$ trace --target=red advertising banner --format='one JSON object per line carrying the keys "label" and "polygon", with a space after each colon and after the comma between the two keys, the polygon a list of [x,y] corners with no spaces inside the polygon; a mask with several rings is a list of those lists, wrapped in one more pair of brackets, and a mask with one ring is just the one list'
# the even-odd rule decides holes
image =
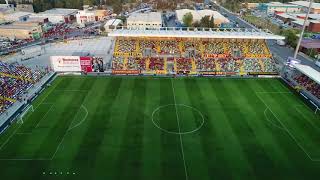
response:
{"label": "red advertising banner", "polygon": [[92,57],[80,57],[80,63],[81,69],[82,71],[88,73],[86,72],[91,72],[93,71],[92,66]]}
{"label": "red advertising banner", "polygon": [[205,75],[220,76],[232,75],[236,75],[238,73],[234,72],[200,72],[200,74]]}
{"label": "red advertising banner", "polygon": [[138,70],[112,70],[112,74],[140,74],[140,71]]}
{"label": "red advertising banner", "polygon": [[227,58],[227,55],[225,54],[205,54],[204,57],[207,58]]}

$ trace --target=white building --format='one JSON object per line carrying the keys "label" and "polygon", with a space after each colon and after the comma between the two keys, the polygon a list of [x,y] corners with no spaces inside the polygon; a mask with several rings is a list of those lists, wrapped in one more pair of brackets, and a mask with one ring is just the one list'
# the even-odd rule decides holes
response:
{"label": "white building", "polygon": [[108,11],[106,10],[96,10],[92,8],[90,8],[86,6],[84,6],[84,10],[81,10],[77,12],[76,17],[77,23],[80,25],[84,25],[88,23],[93,22],[101,21],[106,19],[108,15]]}
{"label": "white building", "polygon": [[[303,11],[306,12],[307,12],[310,4],[308,1],[292,1],[294,2],[290,2],[290,4],[297,5],[303,7]],[[312,4],[311,11],[312,14],[320,14],[320,3],[313,2]]]}
{"label": "white building", "polygon": [[199,23],[201,19],[206,16],[209,16],[214,18],[214,21],[215,25],[220,25],[223,23],[229,23],[230,21],[225,17],[218,12],[216,11],[210,10],[204,9],[206,10],[198,10],[183,9],[179,9],[181,10],[176,10],[177,21],[178,20],[182,25],[183,23],[183,18],[187,13],[191,13],[193,16],[193,23],[198,21]]}
{"label": "white building", "polygon": [[127,27],[132,28],[157,28],[162,27],[162,16],[160,12],[151,12],[147,13],[134,13],[130,15],[127,19]]}
{"label": "white building", "polygon": [[49,21],[53,23],[68,23],[74,20],[77,13],[78,9],[69,9],[59,8],[55,8],[36,14],[35,14],[30,17],[43,18],[48,18]]}
{"label": "white building", "polygon": [[114,30],[119,26],[123,26],[123,24],[122,20],[118,19],[110,19],[110,21],[109,19],[105,25],[104,24],[105,31],[109,33],[110,32]]}
{"label": "white building", "polygon": [[299,5],[293,4],[289,4],[278,2],[272,2],[268,3],[261,3],[258,8],[262,11],[266,13],[267,14],[273,14],[277,12],[294,13],[298,13],[302,11],[303,7]]}

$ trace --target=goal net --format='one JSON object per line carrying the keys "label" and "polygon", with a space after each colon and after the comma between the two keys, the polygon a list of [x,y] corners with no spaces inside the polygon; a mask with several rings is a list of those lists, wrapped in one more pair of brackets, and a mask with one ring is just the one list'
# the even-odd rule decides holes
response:
{"label": "goal net", "polygon": [[17,123],[19,124],[23,124],[25,118],[29,116],[33,111],[34,113],[34,110],[33,105],[29,105],[29,106],[25,108],[23,112],[22,112],[18,118]]}

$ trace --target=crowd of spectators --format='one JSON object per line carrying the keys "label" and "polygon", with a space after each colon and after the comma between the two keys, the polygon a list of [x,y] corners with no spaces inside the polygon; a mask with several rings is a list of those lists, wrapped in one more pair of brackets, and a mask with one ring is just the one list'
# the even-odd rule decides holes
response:
{"label": "crowd of spectators", "polygon": [[47,72],[43,70],[33,70],[22,65],[16,64],[11,64],[5,63],[0,61],[0,98],[1,96],[0,101],[1,101],[0,106],[0,114],[1,114],[7,110],[14,102],[15,101],[22,101],[22,95],[44,76]]}
{"label": "crowd of spectators", "polygon": [[149,65],[149,69],[152,70],[164,70],[164,58],[159,58],[151,57],[150,60]]}
{"label": "crowd of spectators", "polygon": [[244,69],[247,72],[262,72],[262,68],[261,64],[260,64],[258,59],[245,59],[247,60],[243,61]]}
{"label": "crowd of spectators", "polygon": [[225,51],[224,47],[223,42],[211,42],[205,41],[207,42],[203,42],[204,48],[204,53],[207,54],[224,54],[225,52]]}
{"label": "crowd of spectators", "polygon": [[118,52],[121,53],[131,53],[135,51],[136,49],[136,41],[134,40],[125,40],[119,39],[121,40],[118,40],[116,44],[118,46],[116,47]]}
{"label": "crowd of spectators", "polygon": [[267,53],[264,51],[266,51],[266,47],[265,43],[248,43],[248,53],[253,54],[263,54]]}
{"label": "crowd of spectators", "polygon": [[177,54],[181,54],[180,50],[179,49],[179,42],[177,41],[172,40],[174,41],[165,40],[167,41],[160,41],[160,53],[163,54],[169,54],[173,55]]}
{"label": "crowd of spectators", "polygon": [[190,58],[177,58],[176,61],[177,67],[177,71],[191,71],[192,69],[192,59]]}
{"label": "crowd of spectators", "polygon": [[155,53],[157,52],[156,45],[155,41],[140,41],[139,48],[140,46],[140,52],[142,52],[147,49],[151,49],[152,52],[150,53]]}
{"label": "crowd of spectators", "polygon": [[115,70],[123,70],[125,66],[124,63],[124,57],[116,56],[114,57],[113,58],[112,65],[112,69]]}
{"label": "crowd of spectators", "polygon": [[303,87],[312,94],[319,99],[320,99],[320,85],[311,79],[307,76],[303,74],[301,75],[299,75],[294,78],[297,83],[301,86]]}
{"label": "crowd of spectators", "polygon": [[[132,57],[128,58],[127,67],[128,70],[147,70],[163,70],[166,58],[171,64],[170,58],[175,58],[176,71],[189,71],[193,70],[198,71],[210,71],[233,72],[237,73],[241,72],[276,72],[275,63],[273,59],[269,57],[270,53],[265,42],[263,41],[247,41],[243,42],[221,41],[200,40],[196,41],[187,40],[183,41],[180,39],[171,40],[167,39],[158,40],[152,39],[118,39],[116,42],[116,48],[115,52],[120,56],[113,59],[114,69],[123,69],[124,65],[124,61],[121,57],[121,53],[129,53],[136,52],[141,53],[138,55],[132,54]],[[147,58],[150,66],[147,69],[146,67]],[[195,69],[191,68],[195,63]]]}
{"label": "crowd of spectators", "polygon": [[197,71],[216,71],[216,59],[212,58],[207,58],[203,59],[200,57],[198,57],[195,59],[196,63],[196,67]]}
{"label": "crowd of spectators", "polygon": [[243,61],[239,60],[236,60],[232,58],[228,59],[219,59],[218,62],[220,66],[220,71],[225,72],[239,72],[240,70],[241,62]]}
{"label": "crowd of spectators", "polygon": [[127,65],[127,69],[130,70],[139,70],[143,71],[146,70],[146,58],[133,57],[129,57],[128,60]]}

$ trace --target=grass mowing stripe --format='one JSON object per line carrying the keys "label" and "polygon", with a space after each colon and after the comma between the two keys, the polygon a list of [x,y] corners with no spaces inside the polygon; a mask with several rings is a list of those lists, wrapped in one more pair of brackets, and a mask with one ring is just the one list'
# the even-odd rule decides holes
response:
{"label": "grass mowing stripe", "polygon": [[[72,169],[83,170],[83,172],[86,172],[86,169],[92,169],[95,161],[99,160],[98,153],[97,153],[104,139],[104,135],[109,128],[108,120],[110,119],[110,108],[114,102],[115,98],[117,97],[118,91],[121,83],[121,79],[110,79],[110,81],[103,86],[100,93],[95,95],[97,97],[93,100],[96,100],[95,105],[92,105],[90,110],[88,111],[93,112],[88,116],[89,120],[85,135],[82,136],[82,141],[79,146],[77,154],[75,154],[73,161],[74,161]],[[86,173],[81,175],[90,177],[90,175],[92,176],[95,174]],[[84,167],[79,167],[78,162],[83,162]],[[88,154],[89,150],[95,153],[89,153]]]}
{"label": "grass mowing stripe", "polygon": [[[231,99],[234,98],[233,93],[228,91],[226,84],[233,82],[235,80],[230,79],[226,80],[218,79],[211,82],[212,91],[215,91],[216,98],[217,98],[221,107],[224,107],[222,112],[218,112],[222,114],[223,119],[219,121],[219,127],[224,128],[224,132],[219,132],[228,135],[224,135],[226,144],[225,145],[226,152],[225,156],[227,157],[228,165],[233,178],[247,179],[255,176],[254,172],[247,158],[244,150],[239,141],[238,134],[232,129],[232,125],[230,124],[230,120],[227,118],[230,118],[228,114],[236,113],[231,109],[229,109],[236,106]],[[234,161],[234,159],[238,159],[238,161]]]}
{"label": "grass mowing stripe", "polygon": [[[282,150],[279,146],[277,141],[272,135],[272,128],[267,128],[267,123],[264,114],[265,109],[263,104],[255,95],[255,89],[252,88],[249,83],[246,81],[243,83],[234,83],[240,91],[236,91],[240,94],[239,95],[240,102],[239,107],[246,105],[251,112],[252,113],[246,113],[245,117],[247,125],[251,127],[254,139],[257,147],[253,146],[248,148],[255,151],[259,150],[261,153],[248,153],[251,158],[255,163],[256,174],[263,177],[268,177],[279,178],[284,179],[283,175],[283,171],[293,171],[292,166],[286,156]],[[264,164],[264,167],[259,167],[258,164]],[[275,172],[271,176],[269,173],[269,171]],[[282,89],[278,91],[283,91]]]}
{"label": "grass mowing stripe", "polygon": [[[197,131],[192,134],[188,134],[183,136],[184,140],[186,159],[188,166],[191,171],[189,171],[189,175],[190,179],[196,179],[201,176],[203,180],[208,179],[212,179],[209,177],[214,177],[217,179],[227,179],[228,174],[226,174],[219,170],[218,169],[224,165],[216,163],[219,155],[216,151],[217,144],[214,144],[212,139],[216,139],[216,132],[212,129],[211,122],[208,122],[208,117],[209,113],[207,110],[207,104],[204,102],[206,98],[201,94],[201,89],[198,85],[196,79],[184,79],[183,81],[179,81],[175,84],[183,83],[177,91],[177,98],[179,102],[183,102],[185,104],[191,105],[201,111],[201,112],[205,118],[204,120],[205,122],[203,126]],[[198,112],[192,111],[190,118],[186,118],[182,123],[191,123],[194,129],[200,126],[199,117],[200,119]],[[203,86],[207,83],[202,82]]]}
{"label": "grass mowing stripe", "polygon": [[[253,128],[249,125],[249,121],[255,120],[259,119],[259,116],[256,116],[256,112],[260,107],[251,108],[250,103],[255,104],[256,101],[249,101],[253,96],[246,97],[244,93],[248,91],[247,87],[243,86],[243,82],[239,81],[233,81],[235,82],[225,84],[226,90],[233,97],[227,100],[235,105],[234,108],[230,108],[230,113],[227,113],[228,121],[237,137],[238,140],[244,152],[246,158],[254,172],[255,176],[259,176],[264,177],[268,175],[266,169],[270,169],[274,168],[273,162],[266,154],[261,146],[257,140],[255,132]],[[264,164],[263,168],[256,165],[258,164]],[[243,113],[244,106],[246,109],[246,114]],[[262,112],[262,110],[259,111]]]}
{"label": "grass mowing stripe", "polygon": [[[184,164],[183,166],[182,158],[179,135],[171,134],[162,131],[160,135],[161,135],[161,165],[162,177],[159,179],[185,179]],[[171,79],[160,79],[160,102],[159,106],[161,106],[175,103],[173,102],[173,93],[171,85]],[[174,112],[174,107],[170,109],[164,109],[168,111],[163,111],[159,114],[160,122],[160,127],[175,128],[173,130],[177,130],[178,128],[175,111]]]}
{"label": "grass mowing stripe", "polygon": [[146,101],[146,80],[137,78],[138,79],[134,79],[134,83],[129,103],[130,110],[126,116],[125,123],[124,133],[122,141],[123,143],[123,147],[120,152],[118,161],[121,163],[121,169],[122,173],[118,173],[118,179],[126,179],[130,178],[137,179],[141,179],[142,167],[142,157],[144,124],[145,117],[144,113]]}
{"label": "grass mowing stripe", "polygon": [[[264,115],[265,105],[260,99],[260,95],[274,111],[294,127],[298,134],[302,134],[311,145],[315,143],[311,136],[318,134],[309,131],[316,127],[307,123],[306,118],[312,119],[311,112],[292,94],[278,94],[277,91],[283,91],[277,80],[263,79],[223,79],[195,78],[157,79],[141,77],[67,77],[60,77],[54,82],[64,81],[57,90],[49,93],[49,87],[40,97],[48,103],[56,103],[47,117],[35,132],[35,134],[45,130],[45,134],[60,134],[58,130],[54,133],[55,128],[63,129],[68,120],[61,117],[66,109],[75,114],[76,110],[85,100],[89,112],[88,121],[74,130],[65,139],[55,159],[51,161],[0,161],[1,178],[6,179],[102,179],[123,179],[130,176],[140,179],[185,179],[179,136],[165,133],[154,127],[149,117],[157,107],[174,103],[171,80],[174,84],[175,95],[177,103],[184,103],[200,110],[206,118],[206,123],[197,133],[183,135],[184,151],[190,179],[260,179],[318,179],[320,164],[309,160],[288,134],[270,127],[261,119]],[[20,144],[15,144],[10,149],[12,154],[34,152],[39,155],[54,145],[55,143],[48,144],[47,148],[39,149],[37,144],[41,143],[46,139],[50,142],[51,137],[39,135],[19,140]],[[162,109],[158,116],[160,125],[171,130],[178,130],[175,108],[173,105],[171,109]],[[177,106],[181,131],[196,125],[196,113]],[[112,80],[121,81],[120,88],[107,87]],[[300,105],[305,116],[290,107],[295,104]],[[138,162],[139,168],[131,167],[132,162]],[[266,93],[255,95],[258,90],[262,92],[275,92],[271,94]],[[87,99],[75,98],[87,93]],[[131,152],[128,147],[140,147],[138,151],[133,148]],[[67,175],[66,172],[75,172],[76,175]],[[90,128],[95,129],[92,133],[88,134]],[[81,150],[83,156],[77,158]],[[136,126],[130,125],[130,123],[139,124]],[[26,145],[31,142],[37,145]],[[29,119],[34,121],[35,115]],[[135,133],[138,137],[133,141]],[[253,171],[251,166],[257,166]],[[129,164],[125,163],[126,156]],[[82,93],[76,89],[86,91]],[[110,94],[117,94],[111,98]],[[37,98],[37,105],[41,99]],[[135,100],[138,105],[133,106]],[[133,123],[139,116],[137,123]],[[236,121],[241,118],[245,121]],[[120,175],[125,172],[129,175]],[[261,172],[263,168],[267,172]],[[105,132],[96,132],[100,130]]]}
{"label": "grass mowing stripe", "polygon": [[162,157],[161,148],[161,144],[160,134],[163,132],[156,128],[152,122],[152,114],[155,109],[159,106],[160,98],[160,81],[154,81],[147,79],[146,84],[146,95],[145,93],[146,98],[145,113],[146,118],[144,124],[143,150],[142,155],[143,153],[143,170],[142,179],[160,179],[161,175],[161,161]]}
{"label": "grass mowing stripe", "polygon": [[187,164],[186,166],[185,156],[184,152],[183,141],[181,133],[181,129],[180,124],[179,114],[178,112],[176,99],[175,95],[175,91],[174,86],[172,78],[170,81],[171,81],[172,88],[174,101],[175,107],[176,117],[178,118],[176,118],[178,126],[178,131],[180,134],[179,133],[180,143],[182,156],[184,167],[185,175],[185,179],[187,180],[189,179],[188,175]]}

